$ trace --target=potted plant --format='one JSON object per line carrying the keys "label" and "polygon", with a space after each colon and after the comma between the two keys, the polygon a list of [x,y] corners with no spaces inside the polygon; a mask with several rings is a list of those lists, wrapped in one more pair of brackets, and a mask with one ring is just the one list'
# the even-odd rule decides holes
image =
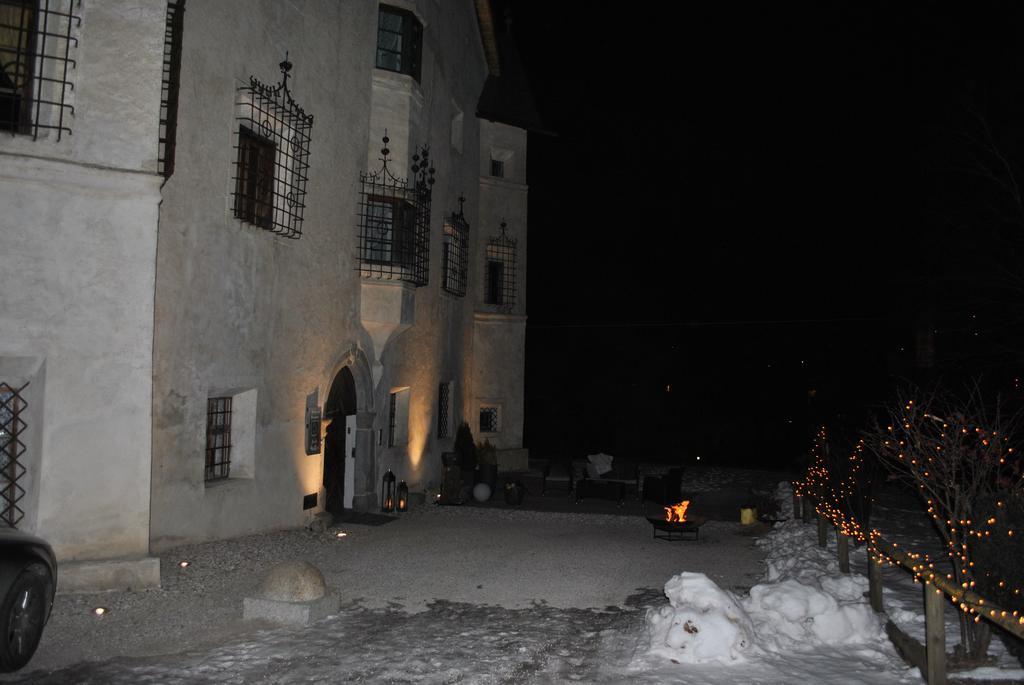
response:
{"label": "potted plant", "polygon": [[505,481],[504,490],[506,504],[517,505],[522,503],[526,489],[524,484],[520,481]]}

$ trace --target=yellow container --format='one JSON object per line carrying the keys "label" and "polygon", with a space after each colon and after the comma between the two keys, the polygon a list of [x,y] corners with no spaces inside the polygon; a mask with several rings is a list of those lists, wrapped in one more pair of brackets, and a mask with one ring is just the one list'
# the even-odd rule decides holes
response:
{"label": "yellow container", "polygon": [[749,525],[757,522],[757,510],[753,507],[745,507],[740,509],[740,522],[744,525]]}

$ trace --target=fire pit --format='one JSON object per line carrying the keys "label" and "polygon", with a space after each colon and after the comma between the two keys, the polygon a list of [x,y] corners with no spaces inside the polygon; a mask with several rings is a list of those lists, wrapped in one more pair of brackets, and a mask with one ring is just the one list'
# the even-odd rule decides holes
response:
{"label": "fire pit", "polygon": [[683,501],[669,507],[664,507],[665,516],[661,518],[647,517],[653,528],[653,538],[671,541],[698,540],[700,527],[704,523],[705,519],[701,517],[693,517],[687,518],[686,513],[690,501]]}

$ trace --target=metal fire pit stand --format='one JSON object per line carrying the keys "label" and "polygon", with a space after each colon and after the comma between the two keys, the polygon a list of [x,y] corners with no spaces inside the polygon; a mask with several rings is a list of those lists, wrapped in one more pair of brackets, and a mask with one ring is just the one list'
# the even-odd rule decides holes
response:
{"label": "metal fire pit stand", "polygon": [[[695,541],[699,539],[699,534],[700,526],[704,521],[667,521],[663,519],[659,519],[647,517],[652,524],[653,532],[653,538],[669,541],[682,541],[686,540]],[[691,534],[693,537],[686,537]]]}

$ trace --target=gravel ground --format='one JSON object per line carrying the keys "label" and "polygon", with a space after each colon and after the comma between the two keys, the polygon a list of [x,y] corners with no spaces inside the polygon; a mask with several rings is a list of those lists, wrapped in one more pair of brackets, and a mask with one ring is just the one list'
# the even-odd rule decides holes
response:
{"label": "gravel ground", "polygon": [[[303,644],[318,645],[317,634],[345,640],[345,662],[332,661],[332,670],[342,667],[348,681],[455,682],[464,677],[467,663],[492,663],[496,679],[473,682],[557,682],[560,678],[591,680],[585,664],[558,657],[559,641],[573,639],[573,650],[599,649],[608,630],[635,633],[643,624],[639,598],[659,597],[665,580],[684,569],[705,573],[723,587],[742,591],[758,580],[763,570],[762,554],[739,524],[711,521],[703,526],[699,542],[653,541],[649,524],[639,517],[423,506],[384,526],[346,526],[347,537],[337,538],[334,532],[288,531],[178,548],[161,556],[162,588],[144,591],[59,596],[38,651],[27,671],[0,679],[5,682],[253,682],[308,682],[276,673],[274,664],[290,663],[289,675],[317,663],[317,649],[295,662]],[[266,570],[280,561],[304,559],[316,565],[343,601],[340,615],[297,633],[241,618],[242,597],[251,596]],[[386,671],[396,646],[412,653],[401,663],[431,673],[412,679]],[[275,662],[273,644],[290,644]],[[256,655],[245,649],[251,639],[263,646]],[[103,617],[91,612],[97,605],[109,609]],[[256,664],[257,671],[240,670],[240,663]],[[394,625],[405,625],[396,644]]]}

